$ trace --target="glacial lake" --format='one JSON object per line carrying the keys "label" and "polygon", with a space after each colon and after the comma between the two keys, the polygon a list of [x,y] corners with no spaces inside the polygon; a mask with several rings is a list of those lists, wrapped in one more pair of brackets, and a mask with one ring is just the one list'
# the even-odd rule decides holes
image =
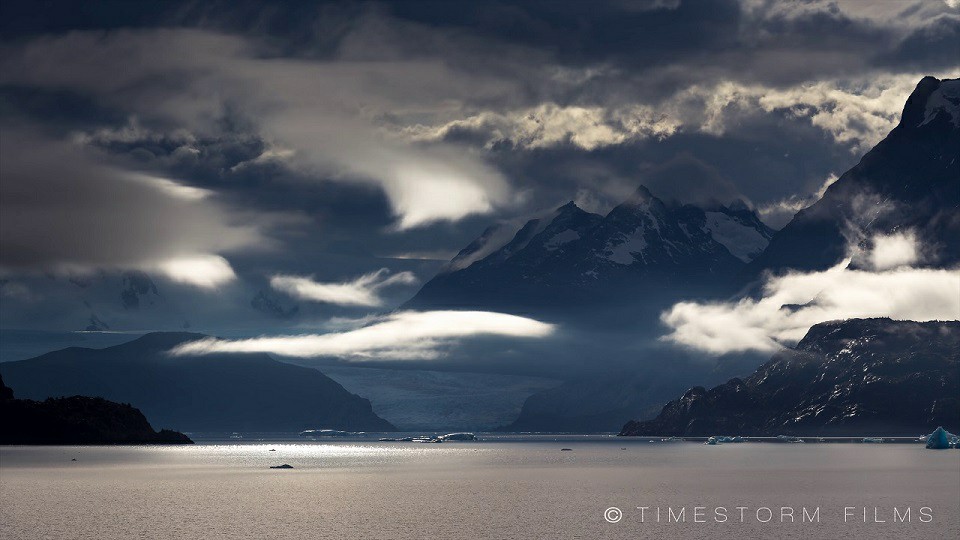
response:
{"label": "glacial lake", "polygon": [[[431,444],[353,439],[306,441],[280,437],[275,440],[207,440],[191,446],[0,447],[0,539],[64,538],[91,539],[252,538],[337,539],[356,538],[610,539],[643,538],[960,538],[960,450],[926,451],[921,444],[831,444],[745,443],[708,446],[695,442],[658,442],[609,436],[489,436],[480,441]],[[287,463],[294,469],[269,469]]]}

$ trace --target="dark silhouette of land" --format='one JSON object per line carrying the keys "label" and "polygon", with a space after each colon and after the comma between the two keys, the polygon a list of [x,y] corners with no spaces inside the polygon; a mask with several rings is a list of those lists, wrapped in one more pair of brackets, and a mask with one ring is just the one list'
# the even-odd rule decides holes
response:
{"label": "dark silhouette of land", "polygon": [[142,413],[131,405],[117,403],[100,398],[80,396],[48,399],[44,401],[16,399],[13,392],[0,377],[0,444],[50,445],[97,444],[192,444],[192,440],[182,433],[167,429],[155,431]]}
{"label": "dark silhouette of land", "polygon": [[169,352],[179,344],[209,337],[202,334],[175,332],[159,332],[145,335],[127,343],[102,349],[72,347],[48,353],[32,359],[0,364],[0,370],[7,382],[17,389],[18,395],[34,399],[75,395],[88,395],[131,404],[155,422],[193,432],[253,432],[258,431],[289,432],[310,429],[332,429],[352,431],[394,431],[394,426],[374,413],[368,400],[351,393],[318,370],[277,361],[265,353],[193,355],[176,356]]}

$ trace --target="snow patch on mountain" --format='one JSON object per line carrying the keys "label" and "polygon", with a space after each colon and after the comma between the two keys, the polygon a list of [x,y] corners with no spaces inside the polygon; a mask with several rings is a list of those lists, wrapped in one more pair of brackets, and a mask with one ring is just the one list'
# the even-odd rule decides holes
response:
{"label": "snow patch on mountain", "polygon": [[558,212],[554,211],[546,216],[534,218],[528,221],[514,237],[510,242],[503,246],[502,258],[508,258],[527,247],[532,239],[538,235],[557,218]]}
{"label": "snow patch on mountain", "polygon": [[446,267],[445,271],[450,272],[454,272],[468,267],[472,264],[504,246],[512,237],[514,233],[512,229],[504,224],[497,224],[487,228],[483,233],[455,256]]}
{"label": "snow patch on mountain", "polygon": [[625,238],[623,242],[617,245],[607,244],[606,249],[607,254],[606,258],[615,263],[623,265],[630,265],[634,263],[638,254],[643,259],[643,252],[646,248],[648,244],[644,236],[645,229],[641,227],[636,230],[633,234]]}
{"label": "snow patch on mountain", "polygon": [[934,120],[941,111],[947,115],[955,126],[960,127],[960,79],[944,80],[937,89],[932,92],[926,103],[924,120],[919,125],[924,125]]}
{"label": "snow patch on mountain", "polygon": [[554,251],[562,245],[580,239],[580,234],[573,230],[567,229],[555,235],[544,243],[544,248],[549,251]]}
{"label": "snow patch on mountain", "polygon": [[762,252],[769,243],[769,239],[754,227],[745,224],[722,212],[705,212],[706,221],[703,230],[711,235],[714,240],[724,246],[734,256],[745,262],[749,262]]}
{"label": "snow patch on mountain", "polygon": [[560,213],[560,209],[554,209],[531,218],[518,230],[519,223],[515,221],[509,221],[493,225],[485,230],[482,235],[457,254],[446,267],[445,272],[453,272],[464,269],[496,252],[501,251],[500,255],[505,259],[525,248],[531,240],[553,222]]}

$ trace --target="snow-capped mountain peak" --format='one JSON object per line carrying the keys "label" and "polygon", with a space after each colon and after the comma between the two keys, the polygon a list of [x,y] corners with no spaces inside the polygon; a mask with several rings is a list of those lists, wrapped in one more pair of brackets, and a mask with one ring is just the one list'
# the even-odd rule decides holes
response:
{"label": "snow-capped mountain peak", "polygon": [[[502,230],[490,228],[455,258],[445,271],[426,284],[407,307],[435,306],[488,307],[492,303],[517,303],[525,296],[531,302],[555,302],[558,295],[572,298],[579,295],[605,297],[625,288],[633,294],[645,288],[658,287],[656,281],[662,279],[674,286],[684,283],[707,287],[715,286],[732,276],[765,247],[773,231],[764,225],[752,210],[742,204],[729,208],[721,206],[707,210],[689,205],[679,207],[669,206],[641,185],[631,197],[604,216],[587,213],[571,202],[546,215],[530,219],[507,241],[502,240]],[[493,250],[493,237],[498,235],[500,246]]]}
{"label": "snow-capped mountain peak", "polygon": [[918,125],[924,125],[933,121],[937,116],[942,114],[946,116],[954,126],[960,127],[960,79],[945,80],[931,93],[926,102],[924,112],[924,120]]}
{"label": "snow-capped mountain peak", "polygon": [[[525,221],[518,231],[516,228],[517,222],[503,222],[490,226],[476,239],[458,253],[445,268],[445,272],[453,272],[465,269],[475,263],[495,254],[495,259],[504,260],[521,251],[537,236],[556,222],[568,220],[585,212],[571,201],[560,207],[534,216]],[[566,232],[561,230],[547,241],[554,249],[572,240],[574,231]]]}

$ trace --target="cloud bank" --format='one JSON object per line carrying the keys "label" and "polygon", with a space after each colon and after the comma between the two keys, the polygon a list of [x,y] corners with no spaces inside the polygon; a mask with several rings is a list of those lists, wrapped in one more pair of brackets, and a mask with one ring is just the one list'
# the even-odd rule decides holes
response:
{"label": "cloud bank", "polygon": [[914,233],[909,231],[887,235],[879,235],[873,238],[873,247],[869,254],[869,264],[872,269],[882,271],[908,266],[921,262],[921,254],[918,241]]}
{"label": "cloud bank", "polygon": [[405,271],[391,275],[388,269],[382,268],[374,272],[363,275],[351,281],[339,283],[323,283],[314,281],[312,277],[284,275],[276,275],[270,278],[270,286],[298,299],[346,306],[378,307],[383,305],[383,299],[378,295],[382,289],[396,285],[411,285],[419,282],[412,272]]}
{"label": "cloud bank", "polygon": [[[903,2],[727,0],[600,0],[590,3],[517,1],[468,10],[452,2],[287,3],[282,10],[258,2],[171,0],[146,9],[75,10],[70,2],[0,1],[0,126],[3,130],[0,271],[28,281],[49,271],[135,268],[210,289],[247,276],[215,299],[239,319],[266,276],[315,277],[320,286],[388,264],[394,271],[433,272],[435,265],[409,260],[383,261],[371,253],[457,252],[492,221],[508,222],[575,199],[589,210],[604,212],[644,183],[660,196],[698,203],[742,198],[787,219],[832,171],[841,172],[895,124],[904,100],[922,75],[956,76],[960,16],[955,3],[912,0]],[[7,296],[2,314],[18,326],[47,325],[51,317]],[[184,292],[186,313],[206,309],[215,298]],[[289,228],[276,226],[267,215],[304,216]],[[336,308],[318,304],[303,307],[318,313]],[[270,242],[275,248],[265,255],[257,250]],[[258,310],[249,324],[265,324]],[[316,290],[299,280],[297,290]]]}
{"label": "cloud bank", "polygon": [[904,233],[873,238],[873,250],[864,257],[865,269],[851,269],[850,258],[823,272],[793,273],[767,279],[761,299],[745,298],[735,302],[702,303],[680,302],[662,314],[660,320],[671,329],[663,340],[716,355],[749,350],[769,352],[797,343],[813,325],[827,321],[854,318],[887,317],[898,319],[919,321],[960,319],[960,271],[956,269],[932,269],[910,267],[920,258],[920,250],[913,236]]}
{"label": "cloud bank", "polygon": [[269,337],[237,340],[210,338],[183,344],[170,351],[176,355],[199,354],[263,352],[295,357],[339,357],[355,361],[372,360],[420,360],[442,358],[447,350],[462,340],[484,336],[515,338],[546,338],[557,330],[554,325],[523,317],[492,312],[466,311],[437,311],[419,312],[405,311],[371,319],[364,319],[366,325],[352,330],[323,334]]}

